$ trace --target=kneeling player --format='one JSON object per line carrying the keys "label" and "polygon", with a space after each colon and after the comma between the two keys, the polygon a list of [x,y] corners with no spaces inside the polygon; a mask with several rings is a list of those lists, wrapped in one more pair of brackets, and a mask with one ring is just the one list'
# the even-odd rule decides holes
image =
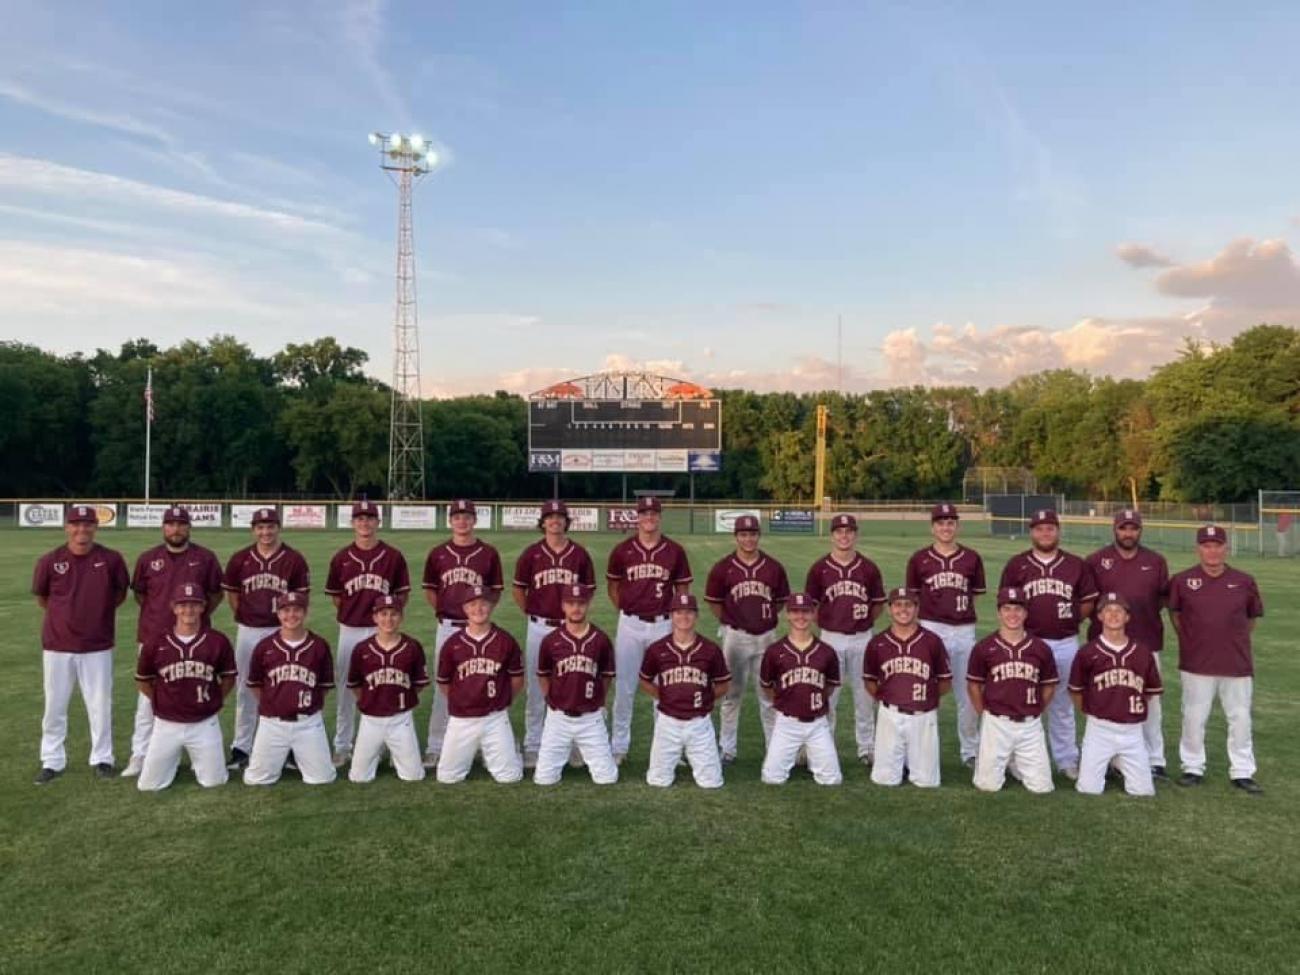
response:
{"label": "kneeling player", "polygon": [[1153,652],[1126,635],[1130,612],[1126,599],[1115,592],[1104,593],[1099,604],[1098,617],[1103,633],[1079,651],[1072,666],[1067,689],[1076,706],[1087,715],[1076,788],[1080,793],[1099,794],[1104,791],[1106,771],[1113,758],[1118,761],[1128,795],[1149,796],[1156,793],[1142,727],[1147,715],[1147,699],[1162,692],[1161,678]]}
{"label": "kneeling player", "polygon": [[308,594],[291,591],[279,597],[276,604],[279,632],[258,642],[251,655],[246,683],[257,700],[259,717],[249,764],[242,775],[245,785],[272,785],[278,780],[291,753],[305,783],[311,785],[332,783],[336,777],[322,714],[325,694],[335,686],[331,649],[324,639],[305,628]]}
{"label": "kneeling player", "polygon": [[399,596],[383,595],[374,599],[373,616],[377,632],[357,643],[351,654],[347,679],[361,715],[349,772],[351,782],[373,782],[383,750],[387,748],[398,777],[405,781],[420,781],[425,776],[413,722],[413,713],[418,703],[418,690],[430,684],[424,650],[419,642],[401,632],[403,605]]}
{"label": "kneeling player", "polygon": [[1028,635],[1025,628],[1029,605],[1023,589],[1005,586],[997,593],[999,629],[976,644],[971,653],[967,673],[968,695],[976,714],[980,715],[979,747],[973,783],[982,791],[1001,790],[1009,764],[1014,762],[1015,775],[1031,793],[1048,793],[1054,790],[1041,716],[1055,693],[1059,678],[1053,653],[1044,641]]}
{"label": "kneeling player", "polygon": [[197,584],[187,583],[176,588],[171,600],[176,623],[170,632],[141,649],[135,678],[140,692],[150,700],[156,720],[137,785],[140,791],[156,791],[167,788],[175,777],[182,750],[187,752],[197,780],[203,788],[224,785],[228,778],[218,714],[226,696],[233,689],[237,673],[235,655],[229,640],[221,633],[203,625],[202,619],[207,603],[205,592]]}
{"label": "kneeling player", "polygon": [[787,781],[801,749],[806,748],[809,767],[818,785],[840,785],[842,774],[827,716],[830,694],[840,686],[840,668],[836,650],[813,635],[811,628],[816,604],[806,593],[799,592],[788,597],[786,612],[789,628],[788,636],[765,649],[760,668],[760,690],[774,706],[776,715],[761,774],[764,784],[781,784]]}
{"label": "kneeling player", "polygon": [[499,783],[519,782],[523,775],[523,765],[507,713],[512,699],[523,689],[525,678],[521,651],[514,637],[490,621],[495,591],[478,585],[469,588],[463,604],[467,625],[452,632],[439,650],[437,676],[438,690],[447,696],[449,717],[435,776],[440,783],[459,783],[467,777],[476,754],[480,751],[489,774]]}
{"label": "kneeling player", "polygon": [[559,782],[563,765],[573,749],[578,748],[594,782],[599,785],[612,784],[618,780],[618,767],[613,758],[603,710],[607,688],[615,673],[613,647],[607,635],[588,621],[587,614],[594,587],[574,584],[563,586],[561,601],[564,623],[543,638],[538,651],[537,678],[547,707],[534,776],[535,784],[550,785]]}
{"label": "kneeling player", "polygon": [[732,679],[721,648],[715,643],[697,634],[698,606],[694,595],[681,593],[671,597],[671,633],[647,646],[639,673],[640,688],[657,701],[657,714],[646,780],[649,785],[665,788],[672,785],[678,763],[684,753],[691,767],[695,783],[702,788],[717,788],[723,785],[721,759],[710,716],[716,699],[726,693]]}
{"label": "kneeling player", "polygon": [[900,786],[905,766],[911,783],[919,787],[937,787],[940,783],[938,723],[937,716],[940,698],[951,687],[951,672],[947,653],[941,638],[917,624],[919,596],[905,588],[895,588],[888,595],[891,626],[873,638],[866,647],[863,678],[869,695],[881,702],[876,727],[875,757],[870,780],[879,785]]}

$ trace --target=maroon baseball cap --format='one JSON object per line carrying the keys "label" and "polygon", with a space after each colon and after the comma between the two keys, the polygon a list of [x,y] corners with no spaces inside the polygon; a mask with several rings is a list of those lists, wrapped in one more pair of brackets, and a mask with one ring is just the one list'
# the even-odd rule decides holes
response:
{"label": "maroon baseball cap", "polygon": [[392,609],[400,612],[404,612],[404,608],[402,600],[395,595],[387,594],[378,597],[375,601],[372,607],[372,615],[384,609]]}
{"label": "maroon baseball cap", "polygon": [[182,583],[174,588],[171,599],[173,605],[190,602],[206,603],[207,598],[202,587],[194,583]]}
{"label": "maroon baseball cap", "polygon": [[291,591],[279,596],[276,600],[276,610],[296,606],[306,609],[308,605],[308,594],[303,592],[295,591]]}
{"label": "maroon baseball cap", "polygon": [[896,587],[888,591],[887,598],[889,603],[900,601],[909,601],[913,603],[919,603],[919,598],[916,591],[905,587]]}
{"label": "maroon baseball cap", "polygon": [[638,514],[649,512],[662,512],[662,503],[658,497],[654,496],[643,496],[637,499],[636,510]]}
{"label": "maroon baseball cap", "polygon": [[1098,611],[1110,605],[1117,605],[1128,611],[1131,609],[1129,602],[1122,594],[1113,591],[1104,593],[1099,600],[1097,606]]}
{"label": "maroon baseball cap", "polygon": [[786,607],[787,611],[797,610],[806,611],[812,611],[816,609],[817,603],[807,592],[797,592],[792,594],[787,598]]}
{"label": "maroon baseball cap", "polygon": [[92,506],[81,504],[69,506],[65,518],[65,524],[70,525],[80,523],[98,524],[98,518],[94,509]]}
{"label": "maroon baseball cap", "polygon": [[1057,512],[1053,509],[1039,509],[1034,512],[1030,520],[1030,526],[1031,528],[1046,524],[1058,526],[1060,524]]}
{"label": "maroon baseball cap", "polygon": [[833,516],[830,526],[832,531],[837,529],[846,528],[856,531],[858,527],[855,516],[848,514],[838,514]]}
{"label": "maroon baseball cap", "polygon": [[462,604],[463,605],[479,599],[485,600],[491,603],[496,603],[497,594],[494,589],[480,585],[474,585],[467,588]]}
{"label": "maroon baseball cap", "polygon": [[367,499],[363,499],[353,503],[351,511],[351,518],[363,517],[370,517],[379,518],[380,515],[378,505]]}
{"label": "maroon baseball cap", "polygon": [[960,517],[957,508],[954,504],[946,502],[942,502],[934,505],[931,510],[931,522],[946,519],[959,519]]}
{"label": "maroon baseball cap", "polygon": [[1224,544],[1226,541],[1226,534],[1223,528],[1213,524],[1207,524],[1198,529],[1196,536],[1197,544]]}
{"label": "maroon baseball cap", "polygon": [[251,520],[251,524],[268,523],[279,525],[281,521],[280,515],[276,508],[272,507],[264,507],[256,510]]}
{"label": "maroon baseball cap", "polygon": [[588,603],[593,599],[595,587],[581,584],[570,584],[563,586],[561,593],[561,599],[565,602],[579,602]]}
{"label": "maroon baseball cap", "polygon": [[179,505],[174,505],[165,510],[162,521],[165,524],[169,522],[189,525],[191,522],[191,517],[187,508]]}
{"label": "maroon baseball cap", "polygon": [[551,500],[543,503],[539,516],[539,525],[548,517],[554,515],[559,515],[564,517],[567,521],[570,517],[566,503],[561,500]]}
{"label": "maroon baseball cap", "polygon": [[464,514],[476,515],[476,507],[472,500],[462,498],[453,500],[449,507],[449,515]]}
{"label": "maroon baseball cap", "polygon": [[690,593],[681,593],[674,595],[671,604],[671,611],[687,611],[698,612],[698,604],[695,596]]}
{"label": "maroon baseball cap", "polygon": [[1006,605],[1015,605],[1028,608],[1028,598],[1023,589],[1016,587],[1001,587],[997,593],[997,606],[1000,608]]}
{"label": "maroon baseball cap", "polygon": [[1117,510],[1113,518],[1113,524],[1115,528],[1130,526],[1142,528],[1142,518],[1139,510],[1128,508]]}
{"label": "maroon baseball cap", "polygon": [[736,517],[734,521],[733,533],[748,532],[760,532],[761,528],[759,518],[753,515],[745,514]]}

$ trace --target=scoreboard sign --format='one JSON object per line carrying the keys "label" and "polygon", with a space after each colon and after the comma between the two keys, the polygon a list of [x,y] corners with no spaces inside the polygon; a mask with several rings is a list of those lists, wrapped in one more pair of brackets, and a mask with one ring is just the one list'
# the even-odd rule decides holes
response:
{"label": "scoreboard sign", "polygon": [[721,401],[711,398],[628,399],[624,400],[549,397],[529,401],[529,472],[678,472],[718,470],[721,452]]}

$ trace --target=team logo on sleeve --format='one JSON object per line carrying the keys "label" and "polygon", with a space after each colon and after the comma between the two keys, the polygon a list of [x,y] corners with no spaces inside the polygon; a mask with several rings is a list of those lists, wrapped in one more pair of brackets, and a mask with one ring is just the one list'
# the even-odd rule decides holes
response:
{"label": "team logo on sleeve", "polygon": [[66,574],[70,567],[70,563],[66,562],[55,562],[52,567],[57,574],[62,575]]}

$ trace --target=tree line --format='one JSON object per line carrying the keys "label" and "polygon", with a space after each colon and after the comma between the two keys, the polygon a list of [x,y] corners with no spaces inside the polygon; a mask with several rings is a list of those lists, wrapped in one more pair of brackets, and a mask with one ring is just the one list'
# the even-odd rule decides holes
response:
{"label": "tree line", "polygon": [[[723,471],[696,479],[697,498],[811,500],[816,406],[829,407],[827,490],[834,498],[948,498],[961,496],[964,472],[973,467],[1028,468],[1042,490],[1095,498],[1126,498],[1132,477],[1142,498],[1194,502],[1246,500],[1258,489],[1300,488],[1300,330],[1260,324],[1221,347],[1188,344],[1144,381],[1110,379],[1071,370],[1053,370],[1019,378],[1005,387],[895,388],[861,394],[717,392],[723,402]],[[0,496],[136,496],[142,491],[146,372],[152,366],[156,421],[152,430],[153,492],[161,497],[382,496],[386,479],[390,389],[363,373],[368,354],[326,337],[262,357],[229,335],[161,349],[145,339],[125,343],[119,350],[59,356],[28,344],[0,342]],[[527,406],[523,397],[499,392],[423,403],[428,491],[431,497],[536,498],[551,494],[551,477],[527,473]],[[561,491],[571,498],[619,496],[623,480],[607,475],[565,476]],[[629,475],[629,485],[686,489],[686,475]]]}

